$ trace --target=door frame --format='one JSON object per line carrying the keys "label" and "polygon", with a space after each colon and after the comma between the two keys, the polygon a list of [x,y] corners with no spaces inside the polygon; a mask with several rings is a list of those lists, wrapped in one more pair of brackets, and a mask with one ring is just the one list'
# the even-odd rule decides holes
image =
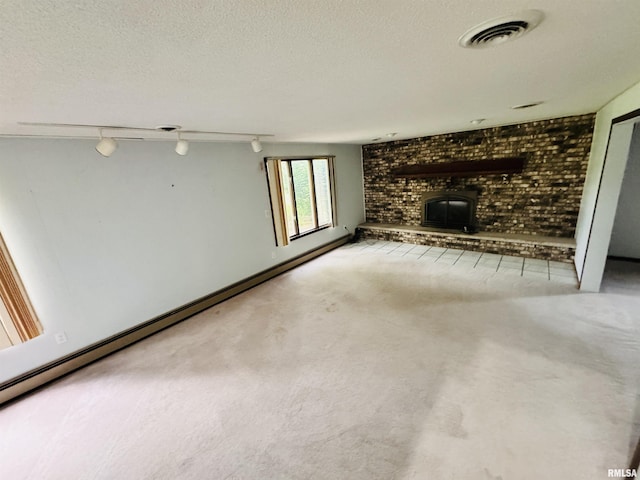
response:
{"label": "door frame", "polygon": [[599,292],[602,281],[618,203],[632,139],[635,124],[640,122],[640,108],[613,119],[610,127],[605,156],[600,176],[593,216],[591,221],[584,259],[580,273],[580,290],[594,292]]}

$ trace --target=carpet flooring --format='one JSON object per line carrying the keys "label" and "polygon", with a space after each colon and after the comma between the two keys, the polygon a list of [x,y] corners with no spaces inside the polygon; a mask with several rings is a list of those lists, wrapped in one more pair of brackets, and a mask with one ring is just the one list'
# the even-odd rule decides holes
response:
{"label": "carpet flooring", "polygon": [[335,250],[139,343],[61,379],[0,409],[0,478],[7,479],[429,479],[532,480],[569,478],[604,479],[609,469],[626,467],[640,432],[639,370],[640,348],[640,296],[626,290],[595,294],[578,293],[574,285],[455,264],[428,262],[351,246]]}

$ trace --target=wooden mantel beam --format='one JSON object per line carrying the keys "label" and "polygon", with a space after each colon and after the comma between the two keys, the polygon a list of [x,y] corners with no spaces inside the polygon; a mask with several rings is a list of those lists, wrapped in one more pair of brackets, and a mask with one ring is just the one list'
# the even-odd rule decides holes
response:
{"label": "wooden mantel beam", "polygon": [[484,175],[507,174],[522,173],[525,163],[525,158],[521,157],[515,158],[500,158],[484,160],[468,161],[457,161],[442,163],[418,164],[407,165],[393,169],[392,174],[397,177],[418,178],[443,177],[466,177]]}

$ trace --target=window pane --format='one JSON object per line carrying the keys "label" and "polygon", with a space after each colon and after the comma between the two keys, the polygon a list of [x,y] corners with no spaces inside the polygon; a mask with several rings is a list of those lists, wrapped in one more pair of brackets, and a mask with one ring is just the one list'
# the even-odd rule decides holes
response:
{"label": "window pane", "polygon": [[311,199],[311,193],[310,184],[311,180],[310,163],[306,160],[291,161],[291,166],[294,186],[296,207],[297,210],[299,233],[302,234],[315,228],[313,210],[313,205]]}
{"label": "window pane", "polygon": [[289,166],[287,162],[281,162],[281,175],[283,187],[285,214],[289,236],[297,234],[295,219],[295,214],[292,191],[291,188],[291,175],[289,171]]}
{"label": "window pane", "polygon": [[314,159],[313,162],[314,178],[316,195],[318,222],[318,226],[330,225],[332,221],[330,184],[329,177],[329,165],[327,159]]}

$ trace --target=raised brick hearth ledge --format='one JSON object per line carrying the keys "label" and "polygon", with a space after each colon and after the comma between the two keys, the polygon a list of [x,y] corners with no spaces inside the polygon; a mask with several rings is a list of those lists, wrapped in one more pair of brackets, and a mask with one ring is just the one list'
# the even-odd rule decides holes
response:
{"label": "raised brick hearth ledge", "polygon": [[394,224],[370,223],[364,223],[357,226],[357,233],[360,239],[376,239],[467,250],[482,252],[542,259],[572,263],[575,252],[575,239],[543,236],[485,232],[467,234],[453,230],[442,230],[418,226]]}

